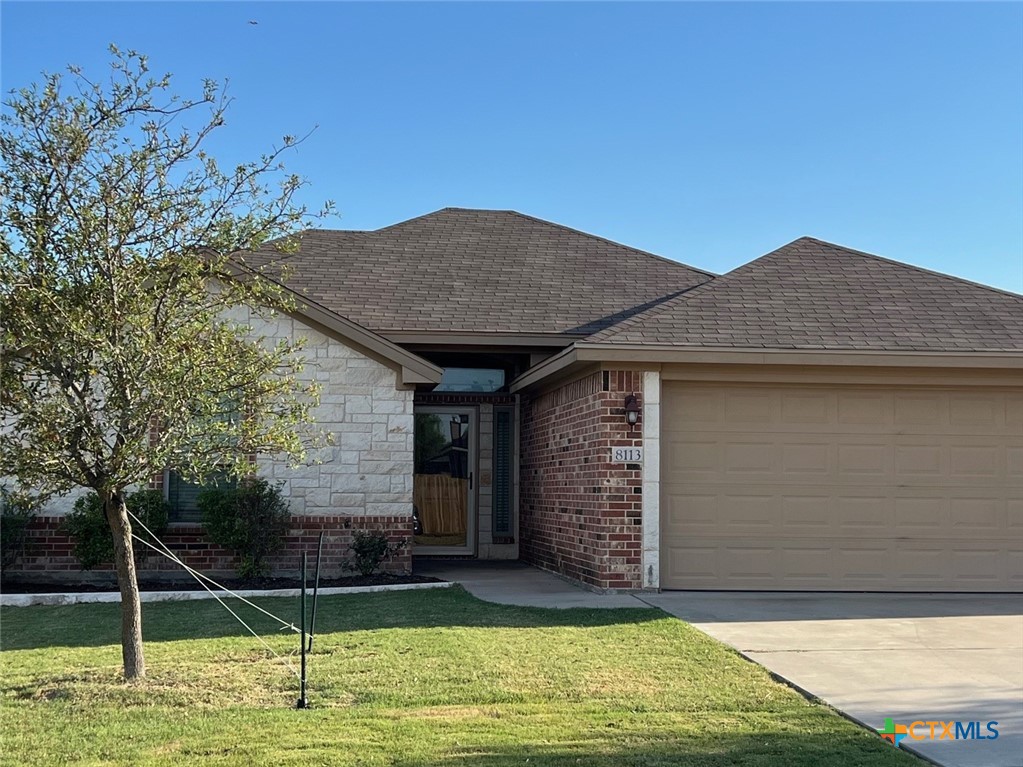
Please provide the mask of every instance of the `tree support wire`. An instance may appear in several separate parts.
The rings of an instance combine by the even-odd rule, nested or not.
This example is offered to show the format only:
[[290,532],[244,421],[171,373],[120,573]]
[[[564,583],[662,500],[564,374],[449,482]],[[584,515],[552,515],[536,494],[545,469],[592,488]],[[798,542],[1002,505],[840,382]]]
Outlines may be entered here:
[[[214,598],[250,633],[270,651],[273,655],[284,663],[292,674],[298,678],[299,674],[288,660],[282,656],[253,629],[229,606],[211,589],[201,580],[198,573],[183,563],[174,555],[163,551],[132,532],[133,538],[174,562],[180,565],[196,579],[207,591]],[[221,588],[227,593],[255,607],[252,603],[222,587]],[[279,621],[282,620],[267,613]],[[257,608],[264,612],[261,608]]]
[[[304,709],[309,707],[307,695],[307,655],[312,651],[324,533],[320,532],[317,549],[310,630],[306,632],[306,603],[308,560],[308,552],[302,552],[300,610],[300,629],[220,584],[208,576],[187,565],[171,550],[134,514],[128,509],[128,514],[155,540],[158,546],[134,533],[133,538],[183,568],[240,623],[277,658],[283,661],[287,668],[300,680],[300,695],[295,708]],[[236,598],[299,634],[301,661],[301,671],[297,672],[286,657],[282,656],[271,646],[214,592],[206,582],[211,584],[227,594]]]
[[283,627],[299,633],[299,628],[292,623],[284,620],[227,588],[208,576],[187,565],[154,534],[138,517],[128,510],[128,514],[158,543],[159,547],[155,546],[149,542],[133,534],[135,538],[150,548],[161,554],[177,564],[187,571],[209,591],[211,590],[201,582],[206,581],[222,591],[238,599],[258,611],[280,623]]
[[[234,619],[267,648],[275,658],[279,659],[295,677],[299,678],[299,673],[291,663],[278,652],[273,647],[236,613],[203,581],[208,581],[222,591],[249,605],[288,629],[299,631],[294,624],[277,617],[257,604],[232,591],[209,577],[188,566],[159,538],[153,534],[137,516],[127,509],[134,521],[160,545],[159,547],[132,533],[132,538],[176,563],[200,585],[208,591]],[[299,636],[304,647],[306,636],[304,626]],[[305,685],[304,672],[301,678]]]

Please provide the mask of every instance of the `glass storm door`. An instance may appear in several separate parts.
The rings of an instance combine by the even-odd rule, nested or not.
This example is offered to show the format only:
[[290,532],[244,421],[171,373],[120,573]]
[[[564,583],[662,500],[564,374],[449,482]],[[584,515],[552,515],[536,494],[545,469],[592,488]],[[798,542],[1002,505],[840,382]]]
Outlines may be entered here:
[[413,495],[415,522],[415,554],[456,554],[475,553],[475,502],[476,440],[475,413],[471,409],[447,407],[423,407],[415,410],[414,488]]

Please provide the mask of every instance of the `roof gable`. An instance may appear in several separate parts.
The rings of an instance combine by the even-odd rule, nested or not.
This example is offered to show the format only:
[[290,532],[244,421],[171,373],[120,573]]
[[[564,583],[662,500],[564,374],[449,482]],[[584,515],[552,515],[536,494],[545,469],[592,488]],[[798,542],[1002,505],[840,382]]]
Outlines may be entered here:
[[806,236],[703,285],[588,338],[586,343],[639,344],[707,347],[916,351],[1023,351],[1023,296],[904,264]]

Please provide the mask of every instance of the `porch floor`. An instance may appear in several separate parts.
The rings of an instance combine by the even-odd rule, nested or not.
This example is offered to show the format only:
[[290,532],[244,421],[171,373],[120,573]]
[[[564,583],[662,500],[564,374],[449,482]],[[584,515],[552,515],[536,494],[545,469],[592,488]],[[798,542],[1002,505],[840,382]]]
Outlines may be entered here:
[[599,594],[591,592],[553,574],[517,561],[483,560],[453,560],[413,558],[413,572],[417,575],[430,576],[458,583],[476,597],[485,601],[512,605],[557,608],[595,608],[650,607],[637,597],[629,594]]

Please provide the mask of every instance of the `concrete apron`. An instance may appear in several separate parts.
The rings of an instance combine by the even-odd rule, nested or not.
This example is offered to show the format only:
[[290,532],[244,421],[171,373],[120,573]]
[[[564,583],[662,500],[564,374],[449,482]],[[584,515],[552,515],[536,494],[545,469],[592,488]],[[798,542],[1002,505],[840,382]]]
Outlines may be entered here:
[[1023,595],[858,594],[801,594],[720,592],[667,592],[656,595],[643,595],[642,599],[688,622],[873,730],[884,726],[886,717],[907,726],[916,721],[979,722],[982,735],[989,721],[997,721],[998,739],[942,739],[940,724],[931,740],[927,724],[913,729],[920,740],[902,739],[902,745],[937,763],[951,767],[1021,767],[1023,763]]

